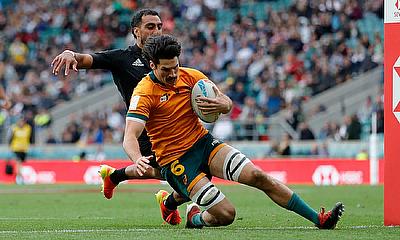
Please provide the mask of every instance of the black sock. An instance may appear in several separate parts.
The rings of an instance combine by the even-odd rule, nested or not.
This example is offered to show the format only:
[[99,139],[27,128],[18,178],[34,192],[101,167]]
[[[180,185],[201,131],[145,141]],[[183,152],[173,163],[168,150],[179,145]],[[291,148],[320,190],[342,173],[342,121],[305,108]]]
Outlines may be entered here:
[[165,201],[164,204],[167,209],[171,210],[175,210],[179,204],[175,199],[173,196],[173,193],[171,193]]
[[120,168],[122,169],[117,169],[110,175],[110,179],[114,184],[118,184],[123,181],[128,180],[129,178],[125,173],[125,169],[127,168]]

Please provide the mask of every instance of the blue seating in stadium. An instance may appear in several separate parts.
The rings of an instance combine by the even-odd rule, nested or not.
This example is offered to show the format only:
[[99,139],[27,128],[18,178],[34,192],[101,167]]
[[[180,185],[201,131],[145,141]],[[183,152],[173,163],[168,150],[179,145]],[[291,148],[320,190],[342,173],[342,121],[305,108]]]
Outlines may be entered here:
[[217,10],[217,28],[216,28],[218,32],[228,29],[234,20],[237,13],[238,13],[242,16],[248,16],[251,12],[257,20],[264,20],[268,18],[268,14],[267,9],[270,8],[275,11],[280,11],[284,9],[289,7],[293,2],[293,0],[275,0],[277,1],[255,2],[245,2],[241,3],[238,12],[234,12],[236,10],[228,9]]

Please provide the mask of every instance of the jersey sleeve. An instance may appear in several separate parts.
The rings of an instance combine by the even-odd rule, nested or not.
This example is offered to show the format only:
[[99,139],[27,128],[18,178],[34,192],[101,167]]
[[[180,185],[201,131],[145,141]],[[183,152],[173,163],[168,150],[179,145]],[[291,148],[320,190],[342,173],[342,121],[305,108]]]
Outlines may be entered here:
[[145,93],[146,92],[141,91],[140,86],[138,86],[134,91],[131,98],[129,107],[126,118],[127,120],[139,122],[145,124],[149,118],[151,108],[152,104],[152,99],[150,95]]
[[93,62],[91,68],[94,69],[106,69],[111,70],[116,67],[118,64],[117,58],[118,60],[121,54],[121,50],[117,49],[118,50],[108,50],[94,53],[90,54],[93,58]]

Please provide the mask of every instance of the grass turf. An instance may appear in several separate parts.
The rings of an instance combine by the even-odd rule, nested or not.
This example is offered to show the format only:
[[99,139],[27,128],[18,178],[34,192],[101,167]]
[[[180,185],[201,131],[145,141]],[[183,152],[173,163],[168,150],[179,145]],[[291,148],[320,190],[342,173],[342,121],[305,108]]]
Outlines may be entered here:
[[0,239],[135,239],[290,239],[400,239],[400,227],[383,227],[383,187],[357,186],[322,187],[308,186],[291,186],[300,196],[316,209],[323,205],[329,209],[339,200],[345,203],[346,211],[336,230],[319,230],[313,227],[312,223],[293,213],[279,207],[257,190],[239,185],[218,186],[236,207],[237,213],[235,222],[228,227],[197,229],[192,230],[184,228],[185,213],[185,206],[179,207],[184,222],[178,226],[170,226],[162,223],[158,207],[155,201],[154,193],[161,189],[171,190],[165,185],[134,185],[129,184],[119,186],[113,200],[105,200],[99,191],[99,186],[75,185],[38,185],[26,186],[0,185]]

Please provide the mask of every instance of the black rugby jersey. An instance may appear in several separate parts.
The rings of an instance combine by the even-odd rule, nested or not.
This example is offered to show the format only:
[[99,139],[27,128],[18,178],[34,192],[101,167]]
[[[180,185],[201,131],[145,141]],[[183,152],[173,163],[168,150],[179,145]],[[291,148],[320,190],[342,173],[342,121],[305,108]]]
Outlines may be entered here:
[[[126,49],[107,50],[91,54],[93,61],[91,69],[103,69],[110,70],[113,76],[113,80],[126,104],[127,109],[129,109],[130,99],[134,89],[144,76],[146,76],[151,70],[151,69],[147,61],[142,54],[142,50],[136,45],[130,46]],[[152,154],[150,141],[145,130],[138,139],[142,155],[147,156]]]
[[123,98],[128,110],[129,106],[130,100],[133,90],[141,79],[149,73],[151,69],[147,61],[142,54],[142,50],[136,45],[123,49],[109,50],[95,53],[90,55],[93,57],[93,61],[91,69],[106,69],[112,72],[114,82]]

